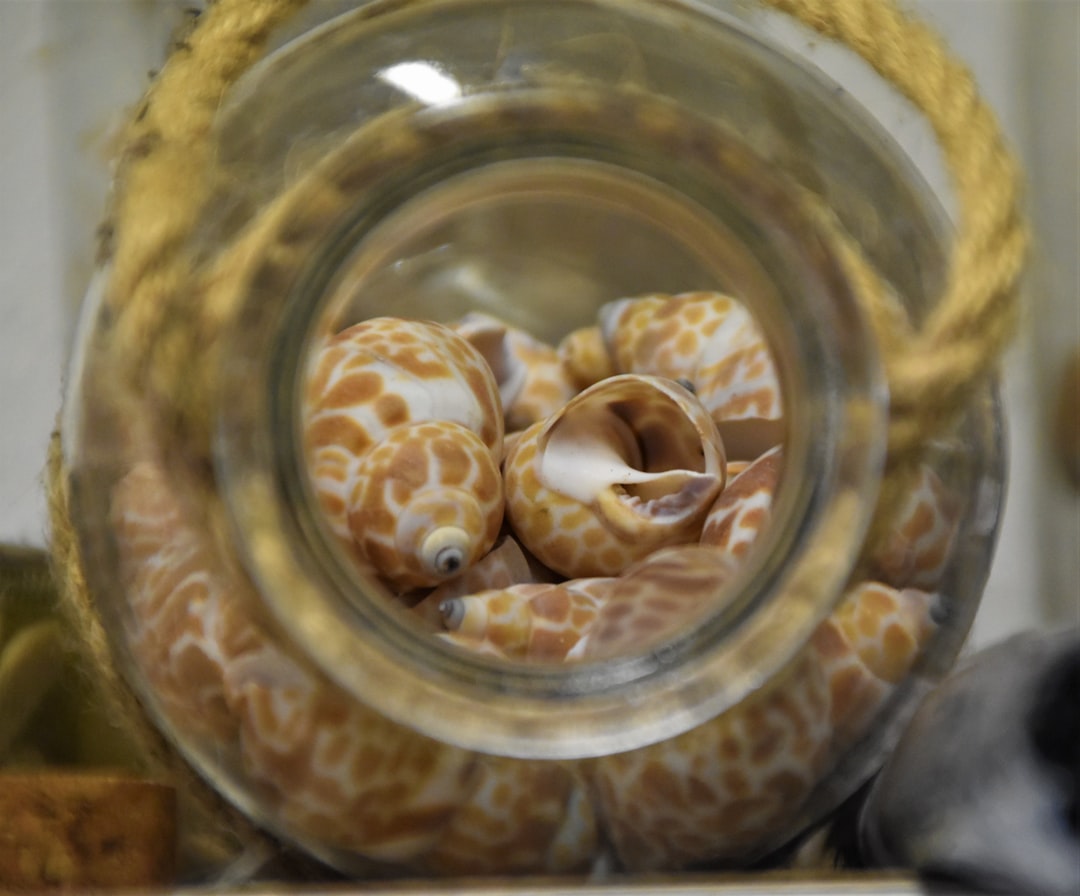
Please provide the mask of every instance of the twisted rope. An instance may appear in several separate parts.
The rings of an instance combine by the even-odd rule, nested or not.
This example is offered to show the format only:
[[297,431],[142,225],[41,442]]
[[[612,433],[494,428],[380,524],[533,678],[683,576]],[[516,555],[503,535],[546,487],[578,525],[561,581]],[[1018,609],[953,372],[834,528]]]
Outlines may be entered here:
[[889,452],[871,545],[902,498],[928,439],[946,429],[985,385],[1017,327],[1019,312],[1018,283],[1025,261],[1029,235],[1021,211],[1021,180],[1017,163],[1008,149],[994,114],[980,96],[970,71],[948,51],[941,38],[929,26],[904,14],[894,3],[881,0],[762,0],[766,4],[797,19],[824,36],[849,46],[923,114],[938,140],[956,196],[959,218],[943,294],[918,331],[896,330],[892,317],[871,308],[871,321],[876,325],[890,391]]

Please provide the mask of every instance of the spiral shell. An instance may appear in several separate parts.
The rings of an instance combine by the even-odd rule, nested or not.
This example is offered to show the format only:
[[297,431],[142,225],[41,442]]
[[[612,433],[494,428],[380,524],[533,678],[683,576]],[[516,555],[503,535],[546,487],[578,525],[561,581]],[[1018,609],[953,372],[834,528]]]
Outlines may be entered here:
[[432,322],[375,317],[340,332],[325,345],[314,360],[306,391],[305,438],[314,485],[331,528],[361,563],[371,567],[398,589],[435,585],[459,573],[489,550],[501,526],[503,499],[498,463],[502,453],[503,426],[497,387],[483,356],[449,328]]
[[161,465],[148,461],[137,464],[113,489],[112,510],[118,553],[128,590],[133,654],[168,719],[187,737],[203,738],[214,749],[236,746],[246,772],[268,804],[276,824],[331,849],[351,850],[370,858],[404,862],[432,846],[469,791],[472,754],[426,738],[367,709],[275,643],[275,635],[260,620],[246,584],[219,563],[204,531],[192,524]]
[[740,471],[730,482],[709,511],[700,540],[701,544],[713,546],[734,558],[744,558],[767,525],[771,515],[772,503],[782,470],[782,446],[776,446]]
[[743,856],[767,835],[783,825],[813,788],[828,760],[832,731],[829,721],[829,689],[820,667],[805,653],[795,660],[786,674],[714,719],[677,737],[646,747],[597,759],[594,776],[601,810],[616,853],[623,865],[632,870],[668,869]]
[[484,591],[505,589],[515,585],[543,581],[548,579],[527,556],[513,537],[506,535],[497,541],[495,546],[482,558],[460,575],[434,589],[420,599],[411,609],[413,616],[422,622],[423,627],[433,632],[441,632],[444,628],[444,623],[442,606],[446,601]]
[[572,580],[559,584],[545,583],[523,584],[447,599],[441,606],[445,626],[451,633],[447,640],[467,648],[508,658],[555,661],[568,659],[592,629],[608,595],[617,581],[612,576]]
[[453,329],[472,344],[484,357],[492,371],[499,389],[506,430],[511,431],[522,429],[553,414],[578,391],[567,375],[561,359],[554,348],[538,340],[525,331],[510,326],[494,317],[477,312],[468,314],[453,325]]
[[585,389],[599,381],[617,374],[599,326],[590,326],[571,331],[560,342],[557,351],[567,377],[579,389]]
[[132,652],[166,711],[188,720],[188,733],[230,739],[236,736],[237,722],[228,704],[223,681],[225,664],[232,658],[252,649],[259,641],[256,631],[247,621],[245,592],[242,586],[216,567],[212,552],[186,520],[179,502],[173,496],[167,475],[160,465],[146,460],[135,465],[113,488],[110,516],[116,544],[121,577],[130,610],[127,626]]
[[938,588],[955,539],[959,517],[956,498],[949,493],[939,477],[925,464],[920,469],[911,490],[904,499],[887,536],[873,558],[875,574],[883,581],[895,587],[934,590]]
[[696,398],[680,385],[658,377],[618,376],[606,379],[573,397],[556,415],[525,430],[503,463],[508,518],[517,537],[541,562],[567,577],[615,576],[628,565],[659,547],[698,540],[707,510],[724,486],[725,466],[724,449],[716,427]]
[[832,615],[818,627],[811,640],[810,648],[828,679],[831,696],[830,718],[838,744],[842,746],[861,731],[888,699],[895,687],[908,673],[938,625],[936,617],[940,611],[940,597],[915,589],[897,590],[882,583],[866,581],[852,587]]
[[600,309],[600,327],[614,365],[618,372],[656,375],[688,381],[719,426],[729,457],[752,459],[782,441],[784,410],[779,381],[769,346],[751,314],[734,298],[714,292],[696,292],[671,296],[660,294],[617,300]]
[[711,547],[689,544],[661,549],[629,568],[613,582],[594,622],[576,653],[589,661],[639,654],[691,629],[710,615],[722,609],[731,595],[725,586],[735,577],[736,565],[727,555]]
[[550,873],[582,871],[589,867],[598,847],[598,823],[582,776],[577,770],[552,763],[529,763],[492,757],[477,766],[472,790],[446,825],[434,849],[425,858],[424,865],[440,874],[507,874],[536,872],[538,868]]

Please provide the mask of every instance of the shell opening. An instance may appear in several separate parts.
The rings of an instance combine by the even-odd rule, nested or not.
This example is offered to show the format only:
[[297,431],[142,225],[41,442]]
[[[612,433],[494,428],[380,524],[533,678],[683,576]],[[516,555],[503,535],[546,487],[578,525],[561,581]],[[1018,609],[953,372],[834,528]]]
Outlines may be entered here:
[[[545,467],[559,472],[555,485],[559,491],[589,504],[604,490],[612,486],[633,505],[648,504],[671,497],[672,491],[701,477],[712,483],[715,477],[707,474],[705,457],[700,448],[700,436],[682,415],[670,414],[650,420],[640,419],[629,402],[615,402],[591,413],[569,416],[551,428],[545,447]],[[698,446],[698,450],[688,449],[692,445]]]

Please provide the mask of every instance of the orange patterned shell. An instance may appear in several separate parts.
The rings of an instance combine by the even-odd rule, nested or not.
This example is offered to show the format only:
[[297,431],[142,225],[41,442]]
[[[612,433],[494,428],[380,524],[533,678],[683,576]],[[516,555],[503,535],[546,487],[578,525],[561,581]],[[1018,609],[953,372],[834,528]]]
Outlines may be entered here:
[[737,474],[710,509],[702,533],[701,544],[712,546],[735,558],[741,559],[746,556],[769,521],[774,497],[782,470],[782,446],[776,446]]
[[113,489],[112,514],[119,557],[127,588],[134,657],[168,715],[188,737],[207,738],[210,746],[238,744],[245,769],[283,822],[332,848],[355,850],[374,859],[403,860],[432,844],[467,792],[471,754],[422,737],[371,712],[281,649],[257,618],[257,609],[245,586],[217,563],[204,534],[189,523],[162,467],[145,461],[132,469]]
[[427,629],[433,632],[442,631],[444,626],[442,604],[449,600],[483,591],[509,588],[514,585],[546,580],[540,576],[519,545],[511,536],[506,535],[497,541],[494,547],[482,558],[460,575],[446,582],[424,595],[411,609],[411,614]]
[[595,760],[594,773],[600,805],[617,856],[626,868],[639,871],[675,868],[741,856],[772,830],[782,827],[814,787],[828,759],[832,732],[829,722],[829,693],[826,679],[811,657],[803,655],[793,663],[787,674],[713,720],[672,739],[640,749]]
[[950,494],[938,476],[928,466],[922,466],[914,485],[897,513],[889,535],[874,558],[875,573],[884,581],[898,588],[909,587],[932,591],[938,588],[954,542],[959,518],[956,497]]
[[304,417],[305,441],[313,483],[331,529],[363,565],[370,565],[399,589],[438,583],[482,556],[497,535],[502,498],[497,465],[502,456],[503,422],[497,387],[487,361],[467,341],[439,323],[375,317],[352,326],[330,339],[314,357],[307,384]]
[[706,511],[724,485],[725,465],[723,446],[713,422],[695,397],[681,386],[663,378],[625,375],[606,379],[575,396],[553,417],[524,431],[503,463],[508,518],[518,540],[545,565],[568,577],[617,575],[630,564],[662,546],[698,540]]
[[734,298],[714,292],[695,292],[672,296],[656,294],[608,303],[600,312],[600,328],[617,371],[649,374],[688,381],[721,429],[731,457],[754,457],[781,441],[784,409],[779,381],[769,346],[751,314]]
[[127,627],[132,653],[167,712],[189,720],[191,734],[235,738],[238,726],[226,699],[222,670],[229,657],[249,650],[260,641],[254,628],[247,622],[244,590],[222,575],[214,574],[214,558],[208,547],[185,522],[179,503],[172,496],[164,469],[154,463],[143,462],[133,467],[113,489],[111,516],[121,576],[130,611]]
[[553,874],[588,870],[598,849],[597,823],[582,775],[572,768],[552,763],[530,763],[491,757],[476,766],[471,791],[447,824],[435,848],[423,859],[426,866],[439,873],[460,875],[529,873],[541,868]]
[[388,432],[356,465],[356,481],[349,500],[348,526],[358,554],[371,563],[380,574],[401,588],[433,586],[454,576],[478,561],[494,543],[502,524],[504,499],[501,476],[494,457],[473,433],[456,423],[440,420],[400,426]]
[[571,580],[560,584],[544,583],[522,584],[451,598],[443,603],[442,610],[445,626],[454,635],[451,642],[510,659],[565,661],[593,628],[609,593],[618,580],[609,577]]
[[582,657],[589,660],[599,660],[642,653],[692,629],[725,606],[731,595],[725,586],[734,578],[736,567],[730,558],[712,547],[689,544],[660,549],[629,568],[614,581],[583,646]]
[[599,326],[590,326],[571,331],[560,341],[557,350],[567,376],[578,389],[584,389],[604,379],[617,373],[609,353]]
[[512,327],[489,315],[472,312],[453,325],[454,330],[466,339],[482,354],[492,371],[499,389],[506,429],[510,431],[522,429],[553,414],[579,390],[569,378],[556,349],[536,339],[524,330]]
[[831,720],[839,744],[844,744],[863,730],[893,692],[894,687],[907,675],[938,625],[935,617],[939,611],[940,597],[913,589],[897,590],[878,582],[863,582],[850,589],[837,609],[815,632],[810,647],[828,678],[831,695]]

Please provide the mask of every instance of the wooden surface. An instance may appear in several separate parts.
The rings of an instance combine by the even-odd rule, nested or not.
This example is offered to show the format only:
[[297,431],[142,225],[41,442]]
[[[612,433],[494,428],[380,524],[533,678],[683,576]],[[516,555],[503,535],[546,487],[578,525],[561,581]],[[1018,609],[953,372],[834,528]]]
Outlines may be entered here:
[[175,793],[171,787],[131,777],[94,773],[45,772],[0,773],[0,888],[162,886],[173,882],[175,870],[176,834]]

